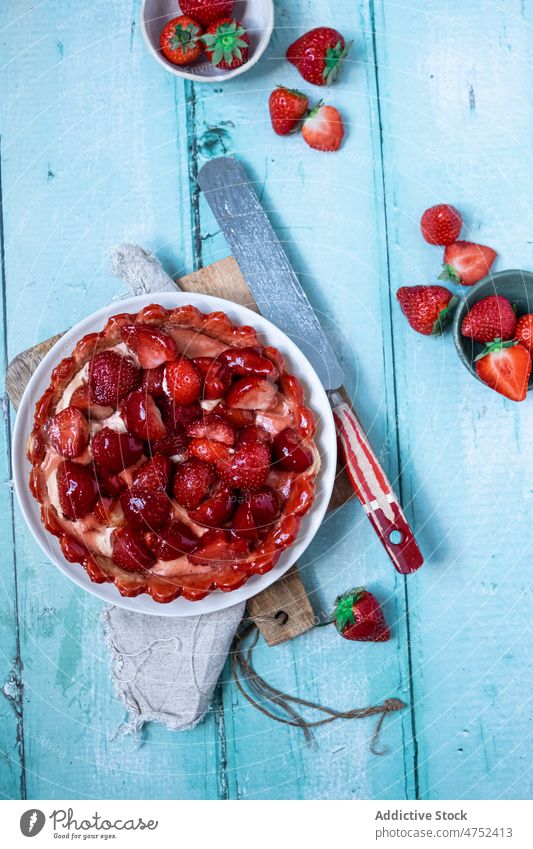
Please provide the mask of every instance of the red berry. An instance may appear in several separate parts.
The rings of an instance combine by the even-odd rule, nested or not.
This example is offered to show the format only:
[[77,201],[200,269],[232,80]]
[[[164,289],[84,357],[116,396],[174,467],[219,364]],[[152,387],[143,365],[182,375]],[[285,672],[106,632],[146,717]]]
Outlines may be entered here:
[[163,385],[164,375],[165,372],[164,365],[157,366],[159,367],[147,369],[143,371],[141,386],[142,390],[155,398],[161,398],[165,396]]
[[460,213],[452,206],[448,204],[440,204],[427,209],[423,214],[421,218],[420,224],[423,237],[429,243],[435,245],[449,245],[458,239],[462,226],[462,219]]
[[127,482],[119,475],[109,474],[100,467],[97,467],[96,472],[100,494],[101,495],[108,498],[115,499],[119,497],[127,488]]
[[350,49],[351,43],[347,45],[341,33],[334,29],[327,27],[318,27],[301,36],[289,46],[286,53],[288,61],[292,63],[306,80],[311,83],[320,86],[330,84],[337,78],[343,61]]
[[441,333],[450,320],[457,301],[447,289],[441,286],[433,285],[429,286],[423,286],[401,287],[397,292],[397,298],[403,312],[412,328],[423,335],[436,335]]
[[273,444],[273,452],[279,468],[300,473],[305,471],[313,464],[313,454],[311,450],[303,445],[301,438],[297,430],[292,428],[287,428],[276,435]]
[[178,503],[187,508],[195,508],[209,493],[210,487],[216,482],[217,476],[213,467],[195,458],[190,458],[177,466],[173,483],[173,493]]
[[245,28],[240,22],[230,17],[217,20],[209,26],[203,37],[207,56],[215,67],[225,70],[232,70],[241,66],[247,61],[249,50],[249,37]]
[[272,361],[260,354],[256,348],[250,347],[243,347],[239,348],[230,348],[224,351],[218,356],[217,361],[219,363],[229,371],[231,375],[244,376],[254,376],[262,378],[267,378],[273,381],[277,380],[279,376],[279,371]]
[[199,539],[195,536],[190,528],[182,522],[178,521],[174,521],[167,527],[162,529],[156,534],[149,534],[148,539],[149,545],[156,555],[158,560],[167,561],[174,560],[191,553],[195,548]]
[[447,280],[464,285],[472,285],[488,275],[491,267],[497,255],[493,249],[487,246],[465,241],[458,241],[446,247],[443,259],[443,270],[438,279]]
[[229,460],[232,455],[229,446],[223,443],[212,440],[208,438],[194,438],[189,443],[187,451],[189,457],[194,457],[206,463],[215,464]]
[[114,411],[114,407],[107,405],[101,405],[92,401],[90,395],[90,388],[88,383],[83,383],[75,389],[70,399],[70,406],[80,410],[90,420],[101,421],[111,416]]
[[270,435],[263,427],[254,425],[247,425],[240,430],[237,440],[237,448],[247,443],[270,443]]
[[235,429],[231,424],[215,414],[211,413],[206,415],[191,422],[186,426],[186,435],[193,438],[204,438],[229,445],[234,445],[236,433]]
[[485,351],[476,358],[476,371],[480,379],[491,388],[510,399],[519,402],[525,400],[528,388],[528,382],[531,374],[532,364],[529,352],[521,344],[514,341],[501,341],[497,340],[486,347]]
[[89,439],[89,426],[86,418],[80,410],[70,406],[55,414],[47,423],[46,430],[48,438],[55,451],[65,457],[72,458],[79,456],[87,446]]
[[263,527],[273,523],[279,514],[280,508],[278,497],[272,488],[268,487],[264,487],[256,492],[251,492],[249,496],[250,506],[251,512],[257,528]]
[[162,30],[160,38],[160,50],[167,60],[176,65],[188,65],[195,61],[201,54],[203,50],[203,44],[201,39],[202,29],[194,19],[185,14],[169,21]]
[[490,342],[496,339],[509,340],[514,338],[517,325],[516,315],[511,304],[505,297],[494,295],[482,299],[473,306],[463,320],[461,328],[462,335],[481,343]]
[[193,362],[197,368],[203,380],[203,384],[202,395],[205,400],[215,400],[223,397],[231,383],[231,373],[213,357],[198,357],[193,359]]
[[194,552],[189,555],[189,560],[193,563],[198,565],[227,566],[245,557],[248,553],[248,547],[246,541],[231,535],[228,531],[217,529],[208,530],[201,538]]
[[202,385],[202,380],[199,372],[193,362],[183,355],[179,360],[168,363],[165,370],[165,374],[168,391],[174,400],[179,404],[185,406],[191,405],[199,398]]
[[362,588],[358,588],[338,597],[335,604],[334,621],[338,631],[345,639],[357,641],[366,641],[381,642],[390,640],[390,634],[380,604],[374,595]]
[[93,438],[91,442],[91,449],[94,460],[99,469],[103,470],[109,474],[115,474],[138,462],[141,458],[143,453],[143,445],[141,441],[130,433],[119,433],[107,427],[99,431]]
[[120,495],[120,502],[126,521],[133,526],[145,531],[152,530],[164,527],[170,519],[172,504],[167,494],[161,491],[140,490],[134,487]]
[[206,27],[213,23],[231,15],[235,4],[235,0],[180,0],[180,7],[183,13],[190,16]]
[[144,369],[153,369],[176,357],[178,353],[176,343],[167,333],[155,327],[141,324],[137,325],[128,325],[121,328],[121,335],[126,344],[137,356],[140,366]]
[[303,94],[297,90],[289,89],[283,86],[278,86],[271,94],[269,100],[269,108],[272,126],[276,134],[281,135],[286,135],[297,131],[300,127],[301,121],[307,112],[308,106],[308,98]]
[[520,317],[518,321],[515,334],[516,338],[522,345],[528,349],[529,353],[533,356],[533,314],[527,314]]
[[277,392],[276,385],[267,380],[252,376],[250,377],[244,377],[234,383],[229,390],[226,396],[226,405],[231,408],[234,407],[247,410],[267,410],[272,408],[275,403]]
[[142,390],[138,390],[128,395],[122,406],[121,415],[129,431],[143,440],[156,440],[165,437],[167,433],[166,427],[163,423],[160,412],[153,398]]
[[338,110],[332,106],[319,104],[309,114],[305,120],[302,129],[302,135],[308,146],[319,151],[332,152],[340,148],[344,135],[344,127],[342,117]]
[[210,527],[220,527],[228,521],[235,509],[236,505],[236,497],[231,488],[219,481],[213,488],[209,498],[201,503],[198,507],[189,511],[190,518],[196,523]]
[[102,405],[111,405],[116,407],[124,397],[138,386],[141,378],[140,371],[131,358],[119,355],[116,351],[107,350],[97,354],[92,358],[89,368],[89,377],[90,397],[93,402]]
[[265,483],[269,473],[271,456],[269,447],[263,443],[247,443],[239,447],[231,458],[216,465],[219,476],[230,486],[236,488],[250,490],[260,489]]
[[135,475],[133,482],[134,487],[139,490],[161,491],[166,492],[170,483],[171,463],[168,457],[160,454],[156,454],[142,465]]
[[58,466],[56,477],[59,501],[62,513],[69,519],[76,520],[84,517],[88,512],[92,510],[97,500],[99,493],[98,485],[92,465],[86,466],[76,463],[71,460],[65,460]]
[[155,556],[145,543],[141,533],[136,529],[128,527],[122,527],[114,530],[111,538],[112,546],[112,559],[115,564],[121,568],[129,572],[142,572],[154,565],[155,560]]
[[250,540],[257,540],[259,535],[253,515],[250,506],[249,496],[247,496],[237,508],[232,520],[231,527],[238,535]]

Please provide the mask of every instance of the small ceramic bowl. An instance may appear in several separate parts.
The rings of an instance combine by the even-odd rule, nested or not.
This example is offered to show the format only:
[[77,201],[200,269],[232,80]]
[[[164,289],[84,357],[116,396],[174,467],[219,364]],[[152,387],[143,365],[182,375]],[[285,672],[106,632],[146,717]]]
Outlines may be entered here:
[[219,83],[237,76],[247,71],[255,65],[266,49],[270,40],[274,25],[274,0],[237,0],[233,14],[247,29],[250,40],[249,58],[247,62],[234,70],[220,70],[212,65],[204,53],[195,62],[185,66],[174,65],[165,58],[160,49],[160,34],[167,22],[181,14],[178,0],[143,0],[140,19],[141,30],[149,51],[159,64],[176,76],[197,82]]
[[[475,368],[475,359],[483,350],[483,345],[462,335],[461,330],[462,323],[469,310],[480,300],[491,295],[500,295],[507,298],[516,308],[518,316],[533,312],[533,273],[525,270],[512,269],[494,273],[484,278],[476,284],[465,291],[465,296],[456,309],[453,321],[453,332],[455,344],[460,358],[467,369],[479,380]],[[530,391],[533,387],[533,375],[528,386]]]

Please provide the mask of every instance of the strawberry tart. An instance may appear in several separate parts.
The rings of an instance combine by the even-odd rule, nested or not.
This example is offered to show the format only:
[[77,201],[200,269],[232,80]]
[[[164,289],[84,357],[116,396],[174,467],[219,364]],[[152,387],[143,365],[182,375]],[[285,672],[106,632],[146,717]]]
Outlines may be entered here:
[[290,373],[278,349],[262,346],[253,327],[234,325],[223,311],[204,314],[191,305],[169,310],[153,303],[136,314],[113,315],[100,333],[86,335],[52,373],[50,384],[37,404],[26,452],[31,464],[30,489],[41,506],[41,519],[47,531],[58,537],[65,560],[83,565],[93,583],[113,582],[124,597],[148,593],[156,602],[170,602],[179,596],[198,601],[216,589],[228,592],[241,587],[251,575],[269,572],[298,535],[301,519],[313,504],[320,459],[314,439],[315,417],[305,403],[301,381]]

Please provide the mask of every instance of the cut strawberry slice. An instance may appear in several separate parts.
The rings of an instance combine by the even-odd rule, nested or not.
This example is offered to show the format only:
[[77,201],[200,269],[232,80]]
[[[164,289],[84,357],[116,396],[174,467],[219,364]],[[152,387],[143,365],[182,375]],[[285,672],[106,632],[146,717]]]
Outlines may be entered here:
[[155,440],[163,438],[168,433],[163,423],[160,412],[153,398],[142,390],[138,390],[128,395],[122,406],[121,415],[129,431],[143,440]]
[[303,472],[307,470],[313,463],[313,455],[310,449],[302,445],[301,439],[297,430],[293,428],[287,428],[276,435],[273,444],[273,452],[279,467],[288,471]]
[[250,410],[266,410],[270,409],[274,406],[276,401],[277,387],[267,380],[252,376],[242,378],[232,385],[226,396],[226,403],[228,407]]
[[129,572],[142,572],[151,567],[155,561],[155,556],[146,545],[141,534],[138,530],[127,527],[123,527],[114,530],[111,538],[112,546],[112,559],[115,564],[121,568]]
[[179,404],[184,406],[193,404],[199,397],[202,386],[202,380],[199,371],[192,361],[183,355],[180,359],[167,364],[165,374],[168,391],[174,400]]
[[217,463],[217,470],[220,477],[231,487],[248,490],[260,489],[265,483],[268,476],[271,458],[269,447],[263,443],[246,443],[237,449],[229,461]]
[[221,442],[216,442],[208,438],[191,439],[187,451],[189,457],[196,458],[206,463],[212,464],[216,464],[230,461],[232,456],[230,447]]
[[80,519],[93,509],[99,494],[97,481],[92,465],[84,466],[69,460],[65,460],[58,466],[56,477],[59,501],[62,513],[69,519],[74,520]]
[[189,510],[189,517],[196,523],[210,527],[220,527],[226,523],[230,518],[236,506],[236,497],[234,492],[222,482],[218,482],[213,488],[210,497],[193,510]]
[[90,397],[93,402],[102,405],[112,405],[116,407],[124,397],[138,386],[141,378],[140,372],[131,358],[120,355],[114,351],[108,350],[95,355],[89,365],[89,377]]
[[93,438],[91,442],[91,448],[93,457],[98,469],[110,474],[118,473],[136,463],[141,459],[143,452],[143,445],[141,441],[130,433],[119,433],[107,427],[99,431]]
[[173,493],[178,503],[187,508],[193,508],[199,505],[202,500],[208,496],[210,488],[218,479],[213,467],[194,458],[192,458],[178,465],[173,482]]
[[186,427],[186,432],[189,437],[199,438],[204,439],[204,438],[230,446],[234,444],[236,435],[235,428],[221,417],[214,414],[209,414],[192,422]]
[[71,458],[79,456],[87,446],[89,439],[89,426],[87,420],[81,411],[73,407],[68,407],[52,417],[47,424],[46,431],[48,438],[55,451],[64,457]]
[[137,490],[159,491],[166,492],[170,483],[171,463],[170,459],[166,456],[156,454],[142,465],[134,477],[133,484]]
[[198,538],[193,533],[189,527],[182,522],[178,521],[174,521],[167,527],[155,534],[151,534],[147,535],[147,540],[150,547],[154,552],[159,560],[165,561],[169,561],[177,559],[194,551],[198,542]]
[[194,553],[188,555],[189,560],[194,564],[201,565],[210,564],[214,566],[222,566],[237,562],[247,556],[248,552],[248,547],[246,541],[231,534],[227,531],[221,530],[211,530],[202,536]]
[[163,365],[143,371],[141,386],[142,390],[156,398],[161,398],[165,396],[163,384],[165,370]]
[[276,382],[279,376],[279,372],[275,365],[268,359],[262,356],[259,350],[253,347],[244,347],[240,348],[230,348],[223,352],[218,356],[217,360],[223,367],[227,368],[232,375],[245,376],[254,376],[262,378],[268,378]]
[[202,395],[205,400],[215,400],[223,397],[231,384],[231,373],[223,366],[213,358],[209,357],[195,357],[193,362],[200,373],[203,380],[203,386]]
[[167,333],[153,326],[141,324],[137,325],[128,325],[121,328],[121,335],[126,344],[137,356],[142,369],[153,369],[176,357],[178,353],[176,343]]
[[172,504],[167,494],[161,491],[140,490],[133,488],[121,495],[120,500],[126,521],[133,526],[145,531],[158,529],[164,527],[170,520]]

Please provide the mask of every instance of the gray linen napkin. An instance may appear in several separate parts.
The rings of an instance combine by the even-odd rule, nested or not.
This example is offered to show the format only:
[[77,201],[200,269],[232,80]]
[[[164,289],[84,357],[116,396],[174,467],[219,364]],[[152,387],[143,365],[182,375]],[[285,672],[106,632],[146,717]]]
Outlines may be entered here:
[[[107,640],[112,658],[112,671],[117,695],[131,714],[131,720],[122,727],[126,731],[139,731],[147,721],[158,722],[173,730],[185,730],[200,722],[208,710],[212,694],[225,662],[235,632],[244,613],[244,602],[222,611],[183,618],[158,617],[136,613],[116,607],[108,607],[103,614]],[[135,244],[127,243],[115,246],[112,255],[112,273],[125,281],[132,295],[176,291],[176,284],[165,272],[157,259]]]

